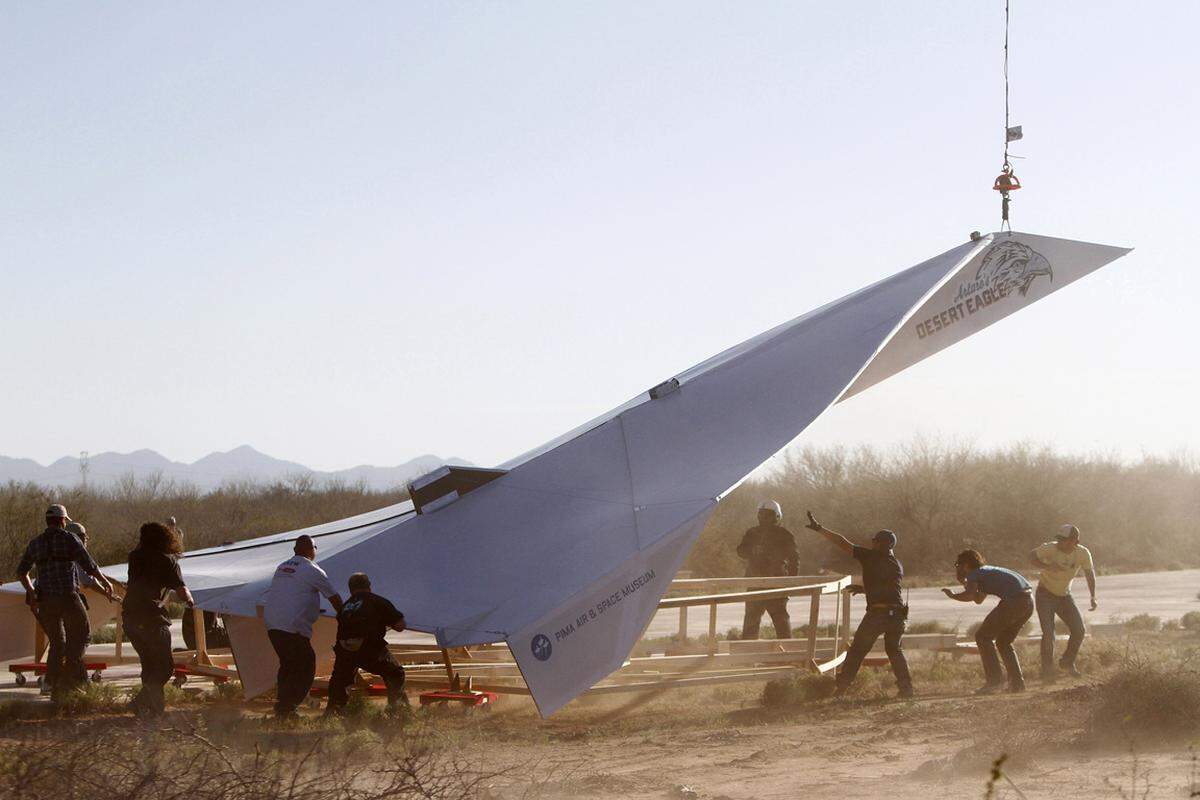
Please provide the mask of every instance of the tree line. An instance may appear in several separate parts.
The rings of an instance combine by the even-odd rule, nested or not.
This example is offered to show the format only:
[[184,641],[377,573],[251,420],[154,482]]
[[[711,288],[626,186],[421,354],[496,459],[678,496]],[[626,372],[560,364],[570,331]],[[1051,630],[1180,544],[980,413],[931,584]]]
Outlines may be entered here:
[[[804,510],[811,507],[825,525],[864,542],[877,529],[888,527],[900,535],[898,553],[910,576],[942,577],[951,573],[955,553],[968,546],[980,550],[990,562],[1022,568],[1031,547],[1051,539],[1061,523],[1078,524],[1101,572],[1129,572],[1200,567],[1200,466],[1185,456],[1128,461],[1108,456],[1072,456],[1024,444],[991,451],[919,440],[895,449],[797,448],[785,452],[765,477],[743,483],[721,502],[683,567],[698,576],[736,576],[744,569],[734,550],[744,530],[755,524],[757,502],[774,498],[784,507],[784,524],[797,536],[802,574],[851,571],[855,565],[804,527]],[[188,550],[296,529],[366,512],[404,500],[404,491],[375,492],[360,484],[320,482],[305,474],[269,484],[230,482],[211,492],[157,477],[140,480],[127,477],[108,487],[54,489],[14,481],[0,487],[0,569],[4,581],[11,580],[24,545],[41,530],[41,516],[49,502],[60,502],[90,530],[92,552],[101,564],[124,562],[142,521],[178,518]]]
[[1069,456],[1025,443],[995,450],[918,440],[894,449],[800,448],[786,451],[768,477],[741,485],[722,501],[684,566],[699,576],[742,575],[743,565],[733,551],[744,530],[755,524],[756,508],[761,499],[775,499],[785,508],[783,524],[797,537],[801,574],[854,570],[854,563],[804,527],[806,507],[812,509],[823,524],[865,544],[870,535],[881,528],[893,529],[899,536],[898,554],[909,575],[934,578],[953,574],[954,555],[966,547],[976,548],[992,563],[1024,569],[1029,549],[1052,538],[1062,523],[1076,523],[1101,572],[1135,572],[1200,567],[1200,467],[1185,455],[1166,458],[1147,456],[1132,462],[1109,456]]

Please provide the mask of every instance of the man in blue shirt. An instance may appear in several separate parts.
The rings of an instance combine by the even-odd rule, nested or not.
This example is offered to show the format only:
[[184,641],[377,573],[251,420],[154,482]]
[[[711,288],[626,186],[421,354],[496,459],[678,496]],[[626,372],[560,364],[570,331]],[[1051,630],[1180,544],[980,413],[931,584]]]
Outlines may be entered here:
[[958,555],[956,562],[957,579],[965,586],[963,592],[955,593],[948,589],[942,589],[949,598],[962,602],[982,603],[987,595],[996,595],[1000,601],[985,618],[976,633],[976,640],[987,681],[976,693],[987,694],[999,691],[1005,684],[1005,677],[1000,664],[1001,658],[1007,672],[1009,692],[1021,692],[1026,689],[1018,656],[1012,644],[1032,615],[1034,608],[1031,584],[1020,574],[1004,568],[986,565],[982,556],[976,550],[966,550]]

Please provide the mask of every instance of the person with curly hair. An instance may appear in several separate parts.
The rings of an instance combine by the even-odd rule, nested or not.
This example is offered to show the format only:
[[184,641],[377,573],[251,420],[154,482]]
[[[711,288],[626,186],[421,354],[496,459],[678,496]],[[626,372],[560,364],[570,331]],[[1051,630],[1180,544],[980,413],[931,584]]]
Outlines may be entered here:
[[157,522],[147,522],[140,527],[138,546],[129,554],[127,592],[123,603],[122,616],[125,634],[139,656],[141,663],[141,689],[130,704],[138,715],[158,715],[165,711],[164,688],[174,671],[168,613],[166,605],[167,593],[172,591],[190,607],[195,602],[182,576],[178,561],[182,546],[178,536],[169,527]]

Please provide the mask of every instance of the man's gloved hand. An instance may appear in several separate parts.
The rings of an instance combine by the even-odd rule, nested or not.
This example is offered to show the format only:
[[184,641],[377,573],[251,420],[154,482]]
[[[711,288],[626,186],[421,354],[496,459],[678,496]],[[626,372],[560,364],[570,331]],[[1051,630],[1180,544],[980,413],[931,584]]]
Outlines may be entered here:
[[1096,611],[1098,607],[1098,603],[1097,599],[1093,596],[1090,603],[1090,611]]
[[810,510],[806,510],[806,513],[808,521],[806,528],[819,532],[823,530],[823,527],[815,518]]

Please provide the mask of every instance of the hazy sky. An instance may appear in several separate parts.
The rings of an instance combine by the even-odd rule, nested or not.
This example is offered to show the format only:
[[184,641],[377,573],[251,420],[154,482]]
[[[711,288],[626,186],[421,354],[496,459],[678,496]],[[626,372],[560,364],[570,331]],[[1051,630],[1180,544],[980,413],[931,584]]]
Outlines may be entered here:
[[[182,461],[244,443],[319,468],[398,463],[424,451],[496,464],[568,429],[733,343],[996,227],[999,201],[989,186],[1000,165],[1002,1],[917,3],[123,3],[3,3],[0,24],[0,453],[48,461],[66,454],[151,447]],[[1025,125],[1013,217],[1018,230],[1137,247],[1131,256],[831,411],[799,441],[888,444],[922,434],[992,445],[1024,439],[1078,452],[1200,452],[1195,321],[1200,305],[1195,237],[1200,182],[1198,4],[1013,1],[1013,122]]]

